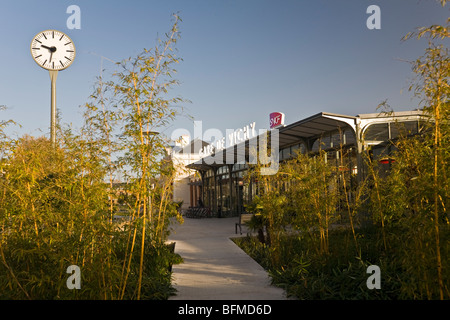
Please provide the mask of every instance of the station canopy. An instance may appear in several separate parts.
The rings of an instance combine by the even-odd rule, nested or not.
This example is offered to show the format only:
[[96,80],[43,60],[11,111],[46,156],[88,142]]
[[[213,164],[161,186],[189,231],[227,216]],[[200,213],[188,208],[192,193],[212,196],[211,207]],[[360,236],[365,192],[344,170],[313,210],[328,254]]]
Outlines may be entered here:
[[[278,128],[279,150],[294,144],[301,142],[311,141],[327,132],[351,128],[355,133],[356,117],[323,112],[319,113],[286,126]],[[187,166],[188,168],[203,171],[216,167],[220,167],[229,162],[229,159],[234,159],[234,163],[238,163],[238,159],[244,159],[249,153],[249,145],[256,145],[257,136],[253,138],[219,151]],[[269,136],[273,130],[268,130]],[[222,160],[217,162],[217,159]]]

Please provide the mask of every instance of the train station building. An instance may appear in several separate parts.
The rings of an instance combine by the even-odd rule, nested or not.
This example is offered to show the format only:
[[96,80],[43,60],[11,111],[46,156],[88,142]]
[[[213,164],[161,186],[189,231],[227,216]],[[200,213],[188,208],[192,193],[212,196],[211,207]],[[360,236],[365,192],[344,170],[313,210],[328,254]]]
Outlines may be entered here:
[[276,173],[279,163],[290,159],[299,152],[313,156],[323,150],[327,163],[335,165],[340,170],[351,176],[352,183],[359,183],[366,175],[362,153],[370,151],[370,157],[382,165],[389,166],[393,160],[389,156],[393,146],[390,142],[403,135],[420,134],[423,122],[427,120],[420,110],[402,112],[362,114],[351,116],[322,112],[286,125],[283,113],[271,113],[270,123],[271,129],[256,132],[254,123],[227,134],[222,141],[209,144],[202,141],[191,143],[186,151],[193,151],[194,155],[189,155],[191,161],[184,164],[189,173],[174,189],[184,188],[186,202],[185,207],[203,206],[210,209],[213,216],[237,216],[245,212],[245,206],[250,203],[259,190],[257,179],[244,179],[251,165],[258,161],[258,156],[254,154],[255,147],[262,155],[261,148],[265,148],[266,166],[273,169],[266,174]]

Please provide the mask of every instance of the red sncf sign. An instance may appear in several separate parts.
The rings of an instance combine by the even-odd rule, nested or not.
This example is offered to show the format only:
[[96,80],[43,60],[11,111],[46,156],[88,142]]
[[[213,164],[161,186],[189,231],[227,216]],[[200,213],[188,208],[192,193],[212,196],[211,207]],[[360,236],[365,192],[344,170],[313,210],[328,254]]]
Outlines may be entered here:
[[283,113],[277,112],[272,112],[274,113],[270,113],[270,129],[273,129],[284,125],[284,120],[285,116]]

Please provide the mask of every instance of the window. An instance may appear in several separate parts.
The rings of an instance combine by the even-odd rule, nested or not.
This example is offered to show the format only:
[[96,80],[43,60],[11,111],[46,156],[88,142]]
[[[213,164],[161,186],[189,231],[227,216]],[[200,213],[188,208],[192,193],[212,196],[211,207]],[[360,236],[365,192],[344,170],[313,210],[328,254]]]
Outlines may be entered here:
[[396,122],[377,124],[370,125],[366,130],[365,135],[365,141],[386,141],[390,139],[394,139],[400,136],[404,136],[418,133],[418,121],[406,121],[404,122]]
[[284,148],[282,151],[282,155],[281,160],[284,160],[289,158],[290,156],[290,147],[286,147],[288,148]]
[[353,144],[353,146],[356,142],[356,137],[354,131],[350,129],[344,131],[343,143],[344,145],[349,144]]
[[404,122],[398,122],[390,123],[390,129],[391,139],[398,138],[396,137],[410,135],[418,133],[418,122],[416,121],[406,121]]
[[301,151],[299,152],[303,151],[299,148],[304,145],[296,144],[298,145],[291,146],[291,156],[294,157],[297,155],[297,152]]
[[236,163],[238,164],[234,164],[232,170],[232,172],[234,172],[246,169],[247,167],[248,166],[244,163]]
[[223,166],[219,167],[219,168],[217,172],[217,174],[221,174],[228,173],[228,166]]
[[367,141],[385,141],[389,140],[389,130],[388,123],[383,123],[379,124],[373,124],[368,127],[365,132],[364,139]]

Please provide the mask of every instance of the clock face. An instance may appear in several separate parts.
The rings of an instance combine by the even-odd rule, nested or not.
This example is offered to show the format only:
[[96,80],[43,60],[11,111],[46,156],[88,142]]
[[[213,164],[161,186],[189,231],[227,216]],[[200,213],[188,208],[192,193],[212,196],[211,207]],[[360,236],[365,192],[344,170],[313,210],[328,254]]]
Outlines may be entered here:
[[48,70],[62,70],[71,65],[75,57],[75,47],[71,39],[65,34],[59,31],[53,30],[46,30],[36,35],[32,40],[30,49],[33,58],[38,65]]

